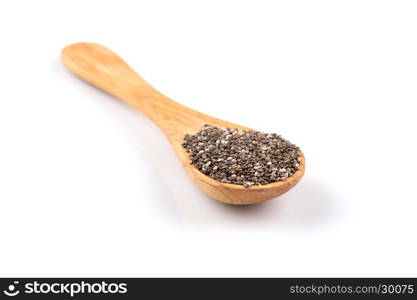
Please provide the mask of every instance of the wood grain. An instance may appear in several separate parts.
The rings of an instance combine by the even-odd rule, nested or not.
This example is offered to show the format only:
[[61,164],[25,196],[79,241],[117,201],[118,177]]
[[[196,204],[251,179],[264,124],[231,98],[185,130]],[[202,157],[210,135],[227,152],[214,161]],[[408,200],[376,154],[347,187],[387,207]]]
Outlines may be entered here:
[[304,154],[300,163],[300,169],[286,180],[270,184],[245,188],[240,185],[222,183],[203,174],[191,164],[188,154],[181,145],[185,134],[198,132],[206,123],[220,127],[240,128],[248,131],[249,128],[212,117],[186,107],[164,96],[146,82],[128,65],[118,56],[106,48],[98,44],[82,42],[70,45],[63,49],[61,57],[64,64],[69,70],[84,80],[138,109],[153,121],[154,121],[166,136],[173,147],[183,167],[192,179],[206,194],[219,201],[226,203],[238,205],[244,205],[257,203],[274,198],[290,190],[303,177],[305,166]]

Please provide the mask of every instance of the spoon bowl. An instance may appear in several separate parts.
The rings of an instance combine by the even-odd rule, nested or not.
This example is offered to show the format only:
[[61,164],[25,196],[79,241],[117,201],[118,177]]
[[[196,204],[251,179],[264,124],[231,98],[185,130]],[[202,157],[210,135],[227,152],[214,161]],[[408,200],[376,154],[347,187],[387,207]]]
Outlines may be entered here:
[[246,188],[241,185],[223,183],[207,176],[199,171],[190,161],[189,155],[182,146],[185,134],[193,134],[202,129],[205,124],[221,127],[236,128],[244,130],[252,130],[249,128],[212,117],[186,107],[161,94],[144,80],[118,56],[106,48],[98,44],[82,42],[70,45],[64,48],[61,55],[62,61],[66,68],[84,80],[136,108],[156,123],[156,124],[166,136],[176,152],[180,162],[188,174],[201,190],[214,199],[225,203],[237,205],[245,205],[257,203],[277,197],[288,191],[297,184],[304,174],[305,166],[305,157],[301,154],[300,168],[294,174],[283,181],[262,185],[253,186]]

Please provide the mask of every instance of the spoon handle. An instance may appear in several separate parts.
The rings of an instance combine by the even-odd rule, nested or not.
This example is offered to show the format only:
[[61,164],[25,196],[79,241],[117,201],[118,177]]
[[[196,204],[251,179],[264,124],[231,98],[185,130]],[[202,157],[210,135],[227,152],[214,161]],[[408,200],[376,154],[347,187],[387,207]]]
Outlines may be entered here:
[[65,66],[72,72],[81,78],[88,82],[138,109],[158,124],[160,122],[163,112],[169,111],[173,109],[186,108],[167,98],[156,90],[144,80],[125,62],[118,56],[108,49],[98,44],[82,42],[70,45],[64,48],[62,52],[61,58]]

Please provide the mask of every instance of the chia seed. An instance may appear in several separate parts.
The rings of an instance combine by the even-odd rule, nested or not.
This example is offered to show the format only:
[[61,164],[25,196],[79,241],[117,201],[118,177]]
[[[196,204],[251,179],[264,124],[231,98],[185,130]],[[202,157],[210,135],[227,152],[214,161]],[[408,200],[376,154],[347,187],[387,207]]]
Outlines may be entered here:
[[262,185],[285,180],[292,175],[300,168],[301,154],[300,148],[281,137],[281,136],[274,133],[268,134],[256,131],[246,131],[239,129],[221,128],[206,124],[201,130],[194,134],[186,134],[182,145],[188,153],[192,164],[202,173],[216,180],[226,183],[242,185],[248,187],[255,185]]

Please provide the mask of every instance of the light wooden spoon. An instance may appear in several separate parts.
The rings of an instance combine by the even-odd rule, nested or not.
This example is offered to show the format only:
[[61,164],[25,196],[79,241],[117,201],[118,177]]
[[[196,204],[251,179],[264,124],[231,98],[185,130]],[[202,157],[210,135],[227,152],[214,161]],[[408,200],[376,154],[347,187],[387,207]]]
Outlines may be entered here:
[[249,128],[218,119],[190,109],[164,96],[146,82],[118,56],[106,48],[98,44],[82,42],[71,45],[63,49],[61,58],[65,66],[72,72],[88,82],[138,109],[158,125],[166,136],[176,152],[182,165],[192,179],[206,194],[219,201],[226,203],[238,205],[244,205],[257,203],[274,198],[288,191],[300,180],[304,173],[305,165],[304,155],[301,155],[300,169],[284,181],[246,188],[241,185],[223,183],[206,176],[191,164],[189,156],[181,144],[186,133],[192,134],[202,129],[204,124],[210,124],[219,127],[239,128],[245,130],[250,130]]

